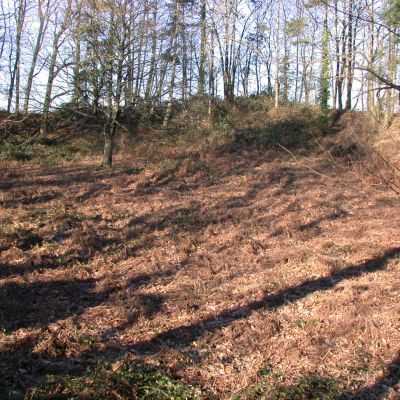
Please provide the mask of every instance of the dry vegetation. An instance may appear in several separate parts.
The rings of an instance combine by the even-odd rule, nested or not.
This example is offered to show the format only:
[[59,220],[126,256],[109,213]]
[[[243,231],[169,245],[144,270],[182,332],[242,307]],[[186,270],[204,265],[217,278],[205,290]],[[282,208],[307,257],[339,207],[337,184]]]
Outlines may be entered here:
[[[376,181],[340,161],[333,165],[323,153],[305,155],[304,150],[296,150],[296,161],[287,153],[253,147],[228,153],[219,142],[216,151],[206,151],[174,146],[148,145],[148,156],[128,163],[121,153],[113,171],[97,171],[95,161],[74,162],[62,167],[39,166],[19,161],[2,161],[0,185],[0,399],[212,399],[400,399],[400,230],[399,199],[394,192],[377,188]],[[242,147],[250,131],[235,136]]]

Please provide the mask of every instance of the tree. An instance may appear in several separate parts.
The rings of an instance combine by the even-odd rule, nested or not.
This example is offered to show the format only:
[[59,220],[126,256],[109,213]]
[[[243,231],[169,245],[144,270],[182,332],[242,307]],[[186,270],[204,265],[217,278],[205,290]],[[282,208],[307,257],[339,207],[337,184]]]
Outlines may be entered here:
[[[132,21],[133,11],[133,3],[128,0],[107,0],[100,2],[91,0],[85,8],[86,26],[82,36],[83,40],[88,51],[86,55],[85,63],[90,66],[95,75],[94,80],[96,84],[93,92],[96,105],[96,111],[101,112],[104,121],[103,126],[104,145],[102,167],[109,169],[112,165],[115,133],[122,106],[122,99],[123,77],[127,69],[128,55],[128,50],[130,46],[129,26]],[[99,97],[103,100],[104,106],[98,107]],[[89,91],[84,97],[89,100],[91,96]]]
[[201,17],[200,21],[201,31],[201,41],[200,52],[199,75],[199,86],[198,91],[201,96],[205,94],[206,72],[206,52],[207,30],[207,14],[206,0],[201,0],[201,14],[200,12]]
[[74,111],[94,114],[104,125],[108,144],[120,126],[119,114],[140,115],[143,122],[159,117],[165,128],[169,126],[174,104],[179,101],[184,107],[193,94],[204,95],[208,92],[209,112],[214,98],[221,96],[230,103],[238,96],[267,93],[277,107],[282,101],[314,103],[326,108],[331,105],[338,109],[366,108],[374,114],[380,104],[387,120],[398,108],[395,96],[400,89],[398,78],[398,60],[400,0],[372,0],[366,3],[360,0],[289,0],[285,1],[237,0],[116,0],[8,0],[0,5],[0,97],[8,112],[42,110],[42,134],[47,135],[51,112],[62,104],[68,104]]
[[180,31],[181,27],[181,20],[180,22],[182,5],[181,0],[175,0],[174,7],[172,13],[172,23],[171,36],[170,53],[172,68],[169,87],[168,90],[168,101],[163,123],[164,128],[168,127],[169,121],[171,117],[172,111],[172,107],[176,75],[176,71],[178,58],[178,35]]
[[24,114],[27,115],[29,111],[29,105],[31,94],[32,86],[38,59],[40,51],[42,47],[44,35],[46,31],[48,19],[50,11],[50,0],[37,0],[37,14],[39,21],[39,25],[37,30],[36,39],[35,45],[32,57],[25,93],[24,110]]
[[57,61],[59,54],[59,49],[66,37],[66,33],[71,24],[74,13],[72,1],[68,1],[65,8],[61,8],[61,1],[55,5],[61,9],[55,11],[54,16],[55,19],[54,24],[54,28],[50,59],[48,67],[48,75],[44,100],[42,114],[42,120],[40,133],[42,137],[46,137],[48,133],[48,127],[49,115],[52,99],[52,93],[54,81],[56,77],[60,72],[64,65],[57,66]]
[[10,78],[10,82],[8,98],[7,111],[10,112],[12,105],[13,97],[15,94],[15,113],[18,114],[20,110],[20,98],[21,60],[22,36],[26,15],[26,9],[27,5],[26,0],[17,0],[16,6],[15,19],[16,25],[15,48],[15,52],[14,61],[11,70]]
[[320,101],[320,105],[322,109],[328,109],[329,95],[330,80],[329,79],[329,55],[328,42],[329,38],[328,23],[328,9],[325,4],[324,17],[324,22],[321,47],[322,47],[321,73],[320,80],[320,91],[319,95]]

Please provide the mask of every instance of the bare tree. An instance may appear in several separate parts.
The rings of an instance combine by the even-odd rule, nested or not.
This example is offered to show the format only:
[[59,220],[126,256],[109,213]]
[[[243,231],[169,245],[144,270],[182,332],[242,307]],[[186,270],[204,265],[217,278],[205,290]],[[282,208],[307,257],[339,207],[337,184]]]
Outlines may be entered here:
[[50,9],[50,0],[37,0],[37,16],[39,20],[39,25],[37,31],[35,45],[33,53],[29,72],[25,91],[24,112],[26,114],[28,114],[33,80],[35,76],[35,72],[39,55],[43,42],[44,35],[47,27],[48,18]]
[[[66,37],[66,32],[71,25],[74,11],[72,2],[68,2],[65,8],[54,12],[54,30],[51,50],[50,61],[47,69],[48,71],[48,75],[44,100],[42,114],[42,122],[40,132],[41,136],[46,137],[48,133],[49,112],[51,108],[53,84],[56,77],[64,65],[57,66],[57,61],[59,54],[59,49]],[[56,3],[55,7],[60,7],[62,3]]]
[[15,113],[18,114],[20,110],[20,97],[21,61],[22,36],[26,15],[26,9],[27,5],[26,0],[18,0],[15,4],[16,33],[15,40],[15,55],[13,64],[11,72],[8,98],[7,111],[10,112],[12,105],[13,97],[15,94]]

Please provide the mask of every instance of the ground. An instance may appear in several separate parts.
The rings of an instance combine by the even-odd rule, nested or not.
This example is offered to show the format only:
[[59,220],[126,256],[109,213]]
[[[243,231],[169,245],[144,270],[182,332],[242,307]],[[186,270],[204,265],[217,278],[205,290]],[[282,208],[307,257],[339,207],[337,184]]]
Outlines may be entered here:
[[[40,167],[20,162],[2,163],[0,185],[0,341],[0,398],[47,398],[40,386],[57,376],[82,377],[88,367],[106,361],[114,372],[127,360],[161,369],[175,381],[198,388],[201,397],[221,399],[400,398],[400,218],[399,211],[400,199],[388,191],[369,187],[364,178],[350,168],[336,168],[317,156],[295,160],[288,155],[271,151],[234,154],[170,154],[166,161],[156,163],[118,159],[112,171],[97,170],[98,161],[55,167]],[[126,399],[116,390],[108,390],[107,398]],[[71,398],[58,386],[51,389],[63,398]],[[97,398],[88,392],[75,398]],[[89,378],[84,385],[95,386]]]

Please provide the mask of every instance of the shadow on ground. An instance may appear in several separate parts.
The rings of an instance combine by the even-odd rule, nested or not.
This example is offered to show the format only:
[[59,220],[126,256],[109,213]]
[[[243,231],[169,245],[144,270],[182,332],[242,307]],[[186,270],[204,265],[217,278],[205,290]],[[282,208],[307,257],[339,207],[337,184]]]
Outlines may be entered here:
[[[157,334],[151,339],[138,342],[125,348],[115,348],[113,344],[104,343],[102,352],[90,351],[85,355],[90,358],[112,360],[130,353],[154,354],[169,347],[183,349],[205,334],[218,330],[231,324],[235,321],[249,317],[252,312],[259,310],[274,310],[286,304],[295,302],[313,293],[332,289],[341,282],[348,279],[355,279],[363,275],[383,270],[387,261],[400,255],[400,248],[392,248],[380,256],[357,265],[352,265],[335,272],[328,276],[306,281],[298,285],[284,289],[272,294],[268,293],[260,300],[251,302],[244,306],[226,310],[218,314],[191,324],[169,329]],[[117,293],[121,288],[111,288],[98,293],[93,292],[95,280],[84,281],[38,282],[28,284],[8,284],[1,288],[0,295],[2,329],[10,330],[31,327],[45,327],[51,322],[80,314],[85,309],[106,302],[113,293]],[[388,369],[387,374],[370,387],[354,392],[343,393],[339,398],[367,398],[378,399],[400,380],[399,360],[397,359]],[[16,354],[25,352],[33,347],[34,343],[25,342],[12,350],[3,350],[0,354],[1,364],[6,365]],[[126,286],[137,288],[162,275],[172,276],[176,271],[172,271],[139,276]],[[155,312],[162,312],[162,296],[155,296],[144,301],[148,306],[144,313],[144,317],[150,317]],[[15,371],[9,375],[8,388],[25,386],[24,379],[17,364]],[[69,366],[69,373],[82,373],[82,365],[77,368],[71,367],[72,360],[65,359]],[[30,371],[37,375],[34,380],[31,375],[28,384],[39,378],[46,370]],[[6,369],[10,373],[10,363]],[[28,360],[33,355],[27,354]],[[101,337],[106,340],[107,334]],[[58,364],[64,360],[58,359]]]
[[[140,289],[159,281],[164,284],[174,278],[188,263],[187,259],[171,267],[149,273],[138,274],[124,281],[116,277],[114,285],[112,276],[108,276],[105,288],[101,279],[42,280],[6,282],[0,288],[0,327],[5,336],[25,331],[25,338],[0,348],[0,366],[5,372],[0,384],[4,386],[3,393],[16,389],[20,393],[38,384],[44,376],[50,372],[80,376],[85,373],[86,367],[99,360],[113,361],[130,354],[141,356],[154,356],[169,350],[184,351],[198,339],[206,335],[210,335],[240,320],[245,320],[256,311],[274,311],[287,304],[294,303],[314,293],[332,290],[341,282],[383,270],[388,260],[400,255],[400,247],[387,249],[381,256],[356,265],[350,265],[321,278],[307,280],[299,284],[276,291],[265,289],[263,297],[239,307],[233,307],[190,323],[171,328],[164,326],[149,339],[144,339],[125,346],[118,345],[111,339],[116,331],[123,332],[133,326],[139,318],[152,319],[155,315],[165,313],[164,306],[167,295],[161,291],[152,293],[140,293]],[[87,241],[89,250],[70,255],[72,262],[77,261],[83,264],[120,246],[124,248],[126,258],[134,257],[143,250],[151,248],[157,244],[160,232],[164,232],[169,244],[178,242],[184,234],[189,232],[198,237],[208,228],[226,221],[244,222],[251,217],[250,209],[264,190],[277,187],[272,196],[277,201],[287,201],[282,195],[291,194],[308,187],[305,179],[312,175],[309,171],[300,173],[294,168],[284,168],[269,175],[265,182],[258,182],[251,186],[243,196],[236,195],[223,199],[208,208],[196,200],[186,207],[161,205],[158,209],[141,214],[112,217],[108,220],[101,219],[104,231],[111,232],[109,237],[83,232],[81,221],[69,221],[69,225],[52,234],[51,239],[62,241],[76,236],[73,245],[77,247]],[[37,355],[33,351],[42,334],[47,332],[49,325],[69,319],[74,320],[89,310],[100,305],[110,307],[122,307],[125,311],[125,320],[118,326],[94,334],[97,347],[86,349],[78,357],[65,355],[60,352],[55,355]],[[136,173],[137,172],[88,172],[78,168],[62,178],[55,174],[49,179],[15,181],[11,180],[0,183],[0,189],[16,189],[21,184],[28,187],[52,185],[69,188],[78,182],[89,183],[90,187],[75,199],[82,204],[110,189],[110,185],[97,180]],[[373,385],[357,391],[345,391],[339,398],[379,399],[399,382],[399,359],[388,368],[387,373]],[[42,259],[26,266],[3,265],[0,271],[0,279],[41,269],[66,267],[67,263],[57,264]],[[0,205],[11,209],[20,203],[24,205],[37,204],[59,199],[58,194],[33,195],[29,193],[16,199],[8,199]],[[347,212],[338,210],[317,217],[310,222],[296,225],[292,229],[302,232],[316,231],[321,223],[347,217]],[[29,242],[20,241],[18,249],[29,251],[42,242]],[[264,217],[272,225],[281,218],[286,209],[273,216]],[[201,363],[201,356],[197,355],[197,362]],[[227,178],[228,174],[221,177],[221,181]],[[112,226],[119,222],[118,229]],[[35,329],[40,331],[31,334]]]

